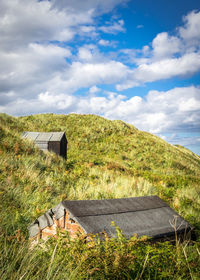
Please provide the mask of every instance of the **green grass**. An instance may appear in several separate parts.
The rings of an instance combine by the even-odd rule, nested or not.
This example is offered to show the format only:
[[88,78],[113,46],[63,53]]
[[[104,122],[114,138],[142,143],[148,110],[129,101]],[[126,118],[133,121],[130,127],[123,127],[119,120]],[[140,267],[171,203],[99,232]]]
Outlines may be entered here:
[[[0,113],[0,196],[1,200],[0,209],[0,246],[1,250],[0,265],[0,279],[198,279],[200,263],[199,247],[200,217],[200,157],[180,146],[172,146],[156,136],[138,130],[134,127],[121,121],[110,121],[94,115],[61,115],[47,114],[16,118]],[[115,198],[146,195],[157,194],[196,228],[197,240],[192,246],[187,243],[173,245],[166,242],[153,245],[145,241],[135,239],[127,241],[120,234],[118,240],[106,240],[100,243],[97,239],[86,244],[81,237],[76,241],[70,241],[67,236],[61,236],[56,240],[49,240],[46,244],[41,243],[33,250],[29,250],[27,227],[33,220],[64,199],[94,199]],[[68,139],[68,157],[66,161],[52,153],[44,153],[35,147],[31,142],[22,140],[20,136],[23,131],[65,131]]]

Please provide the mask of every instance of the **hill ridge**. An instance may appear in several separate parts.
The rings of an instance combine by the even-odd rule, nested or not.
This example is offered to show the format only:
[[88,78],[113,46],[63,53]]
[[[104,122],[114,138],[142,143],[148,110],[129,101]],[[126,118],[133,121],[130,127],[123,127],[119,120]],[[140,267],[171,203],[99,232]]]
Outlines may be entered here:
[[[0,235],[0,245],[3,268],[0,268],[0,275],[3,275],[2,279],[32,279],[45,278],[49,263],[56,267],[55,274],[56,279],[63,279],[63,271],[73,272],[77,280],[83,273],[88,280],[87,257],[94,252],[92,248],[82,247],[90,245],[79,243],[66,243],[66,237],[60,239],[57,244],[55,239],[47,243],[45,251],[42,247],[30,252],[29,243],[23,238],[28,238],[27,226],[34,220],[51,208],[59,204],[62,200],[99,199],[120,198],[149,195],[157,195],[165,201],[196,229],[198,239],[200,235],[200,196],[199,192],[200,186],[200,158],[178,147],[172,146],[156,136],[139,130],[120,121],[111,121],[97,116],[81,115],[39,115],[20,117],[12,117],[5,114],[0,114],[0,218],[1,222]],[[190,279],[190,271],[197,275],[198,263],[198,252],[185,245],[181,247],[171,247],[166,243],[155,248],[144,245],[139,241],[122,241],[124,237],[120,237],[121,243],[105,243],[108,245],[95,245],[96,250],[102,253],[98,256],[103,257],[112,271],[110,264],[113,263],[116,257],[120,254],[126,265],[120,267],[120,271],[133,272],[127,265],[127,258],[130,258],[130,263],[143,265],[144,259],[152,253],[160,265],[160,259],[166,257],[167,263],[162,268],[165,273],[164,279],[174,279],[174,270],[182,279]],[[45,153],[39,150],[32,142],[21,139],[21,132],[34,130],[57,131],[65,131],[68,139],[68,157],[67,161],[50,152]],[[79,256],[86,256],[81,265],[87,265],[79,271],[77,264],[72,262],[75,253]],[[158,273],[158,265],[152,264],[150,258],[147,265],[152,277]],[[185,256],[182,252],[181,270],[177,269],[180,265],[180,254],[183,250],[187,250],[188,258],[192,263],[188,272],[188,262],[185,264]],[[63,267],[63,257],[74,268]],[[107,250],[109,245],[110,250],[109,257],[100,250]],[[115,270],[110,278],[117,279],[118,275]],[[123,254],[123,248],[127,248],[127,254]],[[171,257],[178,260],[169,263]],[[55,257],[53,264],[51,261],[53,253]],[[145,250],[152,250],[147,254],[141,252],[148,252]],[[95,252],[93,259],[98,257]],[[137,246],[142,246],[135,252]],[[173,273],[169,276],[170,268]],[[168,257],[171,251],[173,256]],[[113,251],[113,245],[117,249]],[[60,256],[57,252],[63,252]],[[133,260],[130,254],[134,254]],[[95,263],[92,269],[96,268]],[[27,265],[27,260],[31,260]]]

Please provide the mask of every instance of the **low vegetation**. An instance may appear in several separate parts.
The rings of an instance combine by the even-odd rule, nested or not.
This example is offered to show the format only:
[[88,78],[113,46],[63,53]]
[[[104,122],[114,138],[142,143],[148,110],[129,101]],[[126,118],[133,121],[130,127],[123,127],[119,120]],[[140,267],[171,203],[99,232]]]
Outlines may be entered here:
[[[0,114],[0,219],[1,223],[0,232],[0,279],[149,279],[199,279],[200,251],[200,157],[188,150],[180,146],[172,146],[156,136],[138,130],[134,127],[121,121],[110,121],[94,115],[61,115],[47,114],[15,118],[4,114]],[[118,239],[106,239],[102,242],[96,237],[86,244],[83,236],[75,240],[71,240],[66,234],[60,233],[57,239],[52,239],[45,243],[41,241],[34,249],[30,250],[30,245],[28,239],[27,227],[33,220],[64,199],[94,199],[115,198],[157,194],[196,228],[197,241],[190,243],[186,242],[173,244],[166,242],[153,244],[146,238],[133,238],[126,240],[118,228]],[[67,161],[52,153],[44,153],[35,147],[31,142],[22,140],[20,136],[23,131],[65,131],[68,139],[68,157]]]

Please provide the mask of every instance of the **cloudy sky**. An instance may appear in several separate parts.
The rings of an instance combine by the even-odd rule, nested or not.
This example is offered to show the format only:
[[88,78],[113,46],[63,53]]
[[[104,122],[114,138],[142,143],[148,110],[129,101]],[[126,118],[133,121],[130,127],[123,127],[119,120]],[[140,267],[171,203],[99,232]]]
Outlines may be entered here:
[[97,114],[110,119],[120,119],[132,124],[138,128],[155,134],[173,144],[181,144],[200,155],[200,0],[175,0],[171,1],[161,0],[54,0],[46,1],[26,0],[0,0],[0,111],[16,116],[50,112],[62,114],[75,113],[88,114]]

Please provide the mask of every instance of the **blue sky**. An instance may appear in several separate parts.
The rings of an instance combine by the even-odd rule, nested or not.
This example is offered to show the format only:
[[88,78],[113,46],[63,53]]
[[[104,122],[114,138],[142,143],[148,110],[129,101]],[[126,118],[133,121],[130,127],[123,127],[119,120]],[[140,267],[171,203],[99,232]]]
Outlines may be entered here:
[[120,119],[132,124],[141,130],[156,134],[172,144],[180,144],[200,155],[200,1],[176,0],[172,1],[160,0],[72,0],[53,0],[49,1],[23,0],[1,0],[0,7],[0,111],[16,116],[51,112],[61,114],[77,113],[82,114],[95,114],[103,116],[109,119]]

